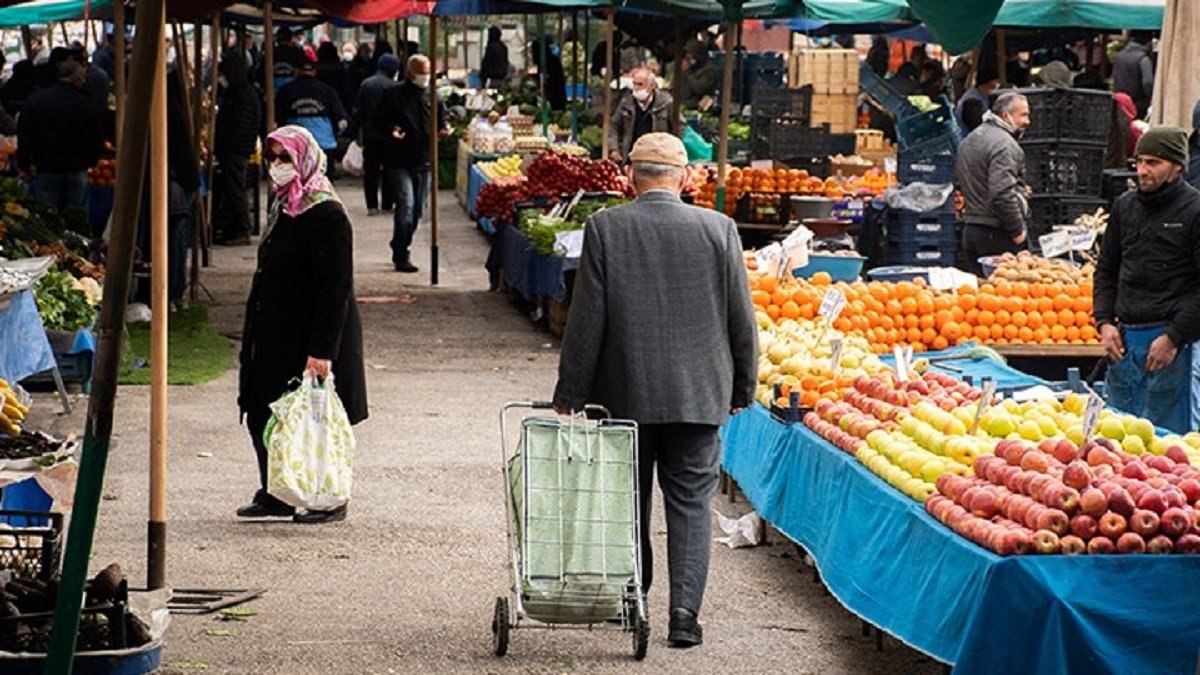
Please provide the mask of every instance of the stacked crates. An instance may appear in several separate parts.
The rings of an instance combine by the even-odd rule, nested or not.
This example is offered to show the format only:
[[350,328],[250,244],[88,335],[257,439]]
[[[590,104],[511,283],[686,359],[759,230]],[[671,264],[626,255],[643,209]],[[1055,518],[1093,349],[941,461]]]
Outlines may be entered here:
[[885,225],[887,236],[887,265],[938,266],[948,267],[955,265],[957,248],[956,216],[952,197],[941,206],[929,211],[921,212],[902,209],[888,209]]

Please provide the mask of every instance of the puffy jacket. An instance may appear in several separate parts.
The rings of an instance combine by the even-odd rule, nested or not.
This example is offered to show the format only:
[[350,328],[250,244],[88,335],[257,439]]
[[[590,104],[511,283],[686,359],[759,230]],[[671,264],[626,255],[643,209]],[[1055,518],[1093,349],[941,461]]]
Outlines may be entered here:
[[47,88],[37,92],[27,100],[18,119],[18,164],[23,169],[35,168],[39,173],[69,173],[86,170],[99,160],[104,141],[100,122],[85,93],[66,82],[59,81]]
[[[619,151],[623,158],[627,158],[636,139],[633,137],[637,104],[632,93],[628,93],[620,101],[613,115],[609,138],[609,149]],[[663,90],[656,90],[650,106],[652,132],[666,132],[675,133],[679,126],[673,118],[676,115],[671,95]]]
[[1025,227],[1028,216],[1028,205],[1024,195],[1025,186],[1024,174],[1025,155],[1011,127],[997,116],[989,112],[985,114],[983,123],[968,135],[959,146],[953,180],[964,196],[964,223],[998,228],[1013,237],[1018,237]]
[[1167,334],[1178,347],[1200,339],[1200,192],[1181,179],[1152,193],[1129,191],[1116,200],[1104,237],[1094,279],[1094,314],[1097,324],[1110,323],[1140,324],[1169,322]]

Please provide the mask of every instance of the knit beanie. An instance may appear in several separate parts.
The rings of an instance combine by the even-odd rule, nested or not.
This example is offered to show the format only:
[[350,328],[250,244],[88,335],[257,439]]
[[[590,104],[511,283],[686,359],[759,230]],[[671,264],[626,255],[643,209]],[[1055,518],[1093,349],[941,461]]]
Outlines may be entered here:
[[1154,156],[1181,166],[1187,166],[1189,161],[1188,150],[1188,133],[1182,128],[1171,126],[1157,126],[1149,129],[1141,137],[1136,146],[1135,156],[1147,155]]

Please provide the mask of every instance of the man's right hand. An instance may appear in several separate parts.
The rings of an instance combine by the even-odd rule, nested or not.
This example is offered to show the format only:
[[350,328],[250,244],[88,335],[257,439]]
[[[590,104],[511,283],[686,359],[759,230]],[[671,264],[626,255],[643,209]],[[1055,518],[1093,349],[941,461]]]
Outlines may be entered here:
[[1111,361],[1117,362],[1124,358],[1125,350],[1119,329],[1114,325],[1110,323],[1105,323],[1100,328],[1101,344],[1104,346],[1106,354]]
[[615,150],[609,152],[609,159],[615,163],[619,164],[622,163],[623,158],[620,152]]
[[1023,228],[1019,235],[1013,238],[1013,242],[1018,245],[1024,245],[1027,239],[1027,231]]

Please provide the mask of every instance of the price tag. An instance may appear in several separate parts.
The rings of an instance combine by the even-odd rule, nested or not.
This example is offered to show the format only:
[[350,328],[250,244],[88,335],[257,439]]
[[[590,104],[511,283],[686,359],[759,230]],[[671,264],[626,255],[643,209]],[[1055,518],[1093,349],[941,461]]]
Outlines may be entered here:
[[1099,415],[1104,406],[1103,400],[1093,390],[1090,394],[1084,414],[1083,421],[1083,430],[1085,439],[1090,440],[1098,423]]
[[555,250],[562,256],[566,258],[578,258],[581,256],[584,240],[584,231],[583,229],[557,233],[555,237]]
[[835,338],[831,340],[832,349],[831,360],[831,372],[835,377],[839,374],[841,357],[843,349],[843,338]]
[[825,295],[819,310],[819,314],[824,317],[830,325],[836,321],[846,306],[846,297],[839,289],[831,288]]
[[990,406],[996,389],[996,382],[993,380],[987,380],[983,385],[983,394],[980,400],[975,418],[971,428],[971,435],[975,434],[978,430],[981,419],[984,414]]
[[778,271],[783,255],[782,246],[777,242],[763,248],[758,249],[755,253],[755,258],[760,272],[771,275],[777,275]]
[[1097,231],[1089,228],[1080,228],[1070,235],[1070,248],[1074,251],[1090,251],[1094,245],[1097,235]]
[[901,382],[908,382],[910,377],[906,349],[899,345],[893,346],[893,354],[895,361],[895,369],[897,376]]
[[963,286],[978,287],[978,276],[948,267],[933,267],[928,269],[929,284],[933,288],[939,290],[954,290]]
[[1039,243],[1043,257],[1048,258],[1057,257],[1063,255],[1071,250],[1071,235],[1065,232],[1060,231],[1047,234],[1039,237]]

